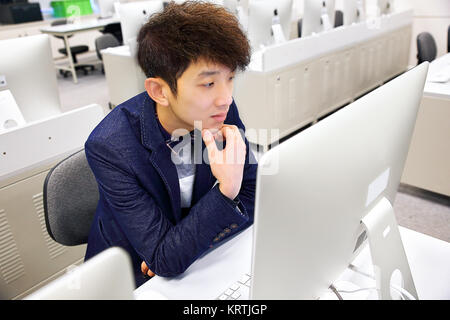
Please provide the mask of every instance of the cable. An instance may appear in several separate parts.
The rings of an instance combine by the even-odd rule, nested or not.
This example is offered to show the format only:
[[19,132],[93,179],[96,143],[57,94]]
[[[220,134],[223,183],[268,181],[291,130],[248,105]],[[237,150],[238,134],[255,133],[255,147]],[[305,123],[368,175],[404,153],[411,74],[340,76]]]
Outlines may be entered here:
[[371,279],[375,280],[375,277],[372,275],[363,271],[358,267],[350,263],[348,268],[355,272],[367,277],[371,278]]
[[[343,300],[342,296],[338,293],[353,293],[361,291],[370,290],[375,290],[379,291],[379,289],[375,287],[359,288],[360,289],[350,290],[337,290],[335,286],[333,284],[329,287],[333,292],[339,299],[339,300]],[[405,289],[396,285],[392,284],[391,283],[390,287],[399,293],[402,300],[405,300],[405,296],[408,300],[417,300],[416,298]],[[350,269],[355,272],[372,279],[375,280],[377,279],[374,276],[367,273],[363,271],[358,267],[352,264],[349,264],[349,269]]]
[[343,300],[342,296],[340,295],[338,291],[332,283],[329,288],[330,288],[337,297],[339,300]]
[[415,297],[406,290],[403,288],[396,285],[391,285],[391,289],[392,288],[408,298],[408,300],[418,300]]

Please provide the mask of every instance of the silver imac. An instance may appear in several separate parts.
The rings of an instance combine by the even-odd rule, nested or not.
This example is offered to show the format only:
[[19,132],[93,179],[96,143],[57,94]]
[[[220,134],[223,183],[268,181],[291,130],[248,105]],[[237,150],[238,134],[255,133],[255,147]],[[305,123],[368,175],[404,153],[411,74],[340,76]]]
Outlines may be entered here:
[[98,1],[99,13],[99,18],[103,19],[106,18],[110,18],[116,15],[115,3],[119,3],[122,1],[120,0],[96,0]]
[[112,247],[100,253],[91,259],[78,266],[71,268],[62,276],[24,298],[24,300],[134,300],[134,288],[135,284],[130,257],[126,251],[118,247]]
[[304,37],[323,31],[323,25],[321,16],[322,14],[322,10],[324,7],[324,2],[317,0],[304,0],[304,10],[302,20],[302,30],[301,37]]
[[393,12],[394,10],[394,0],[378,0],[378,5],[380,14],[388,14]]
[[363,243],[369,245],[377,280],[380,285],[379,298],[390,299],[389,282],[392,274],[397,268],[401,272],[404,282],[404,289],[417,298],[416,291],[395,219],[392,207],[400,181],[422,95],[429,63],[423,63],[375,90],[265,153],[259,161],[256,187],[251,296],[252,299],[317,299],[345,271],[361,247],[361,239],[367,238]]
[[154,0],[152,1],[141,1],[125,3],[121,3],[118,9],[120,20],[123,39],[123,43],[130,46],[130,50],[132,55],[134,55],[136,51],[137,39],[138,34],[141,28],[148,20],[152,14],[159,12],[163,10],[163,2]]
[[358,20],[358,11],[357,0],[343,0],[343,24],[347,26],[357,22]]
[[274,44],[275,42],[273,30],[272,26],[276,23],[281,25],[282,32],[285,40],[288,40],[290,36],[291,23],[292,7],[293,3],[292,0],[279,0],[275,1],[269,0],[250,0],[248,10],[248,28],[247,33],[251,46],[254,51],[257,51],[263,48]]
[[30,122],[39,120],[62,113],[56,73],[52,56],[50,40],[48,35],[38,35],[4,40],[0,40],[0,91],[9,90],[14,98],[26,122]]
[[325,5],[325,10],[323,10],[322,17],[324,13],[326,13],[328,17],[330,25],[329,28],[334,28],[335,22],[335,0],[326,0],[322,1],[322,5],[324,1]]

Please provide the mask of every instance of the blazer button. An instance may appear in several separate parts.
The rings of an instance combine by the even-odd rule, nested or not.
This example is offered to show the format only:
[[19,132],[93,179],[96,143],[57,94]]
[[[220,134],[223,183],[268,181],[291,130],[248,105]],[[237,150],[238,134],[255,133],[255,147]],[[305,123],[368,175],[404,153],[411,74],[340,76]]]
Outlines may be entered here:
[[230,228],[231,226],[231,229],[234,229],[238,227],[239,226],[235,223],[231,224]]
[[231,229],[227,228],[225,229],[224,230],[225,233],[230,233],[231,231]]
[[225,235],[224,231],[223,233],[222,231],[219,235],[220,237],[224,237]]
[[217,238],[214,238],[213,242],[218,242],[219,241],[219,237],[215,237]]

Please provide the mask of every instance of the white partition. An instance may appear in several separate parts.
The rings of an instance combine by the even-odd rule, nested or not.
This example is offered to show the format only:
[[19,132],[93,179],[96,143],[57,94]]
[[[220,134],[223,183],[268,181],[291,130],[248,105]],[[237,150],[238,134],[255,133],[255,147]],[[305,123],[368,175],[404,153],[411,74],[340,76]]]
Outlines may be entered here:
[[19,128],[10,130],[0,135],[0,299],[19,299],[63,273],[71,265],[83,261],[86,245],[70,247],[60,245],[51,239],[46,228],[43,206],[43,185],[48,171],[57,163],[73,152],[83,148],[85,141],[92,130],[104,117],[103,108],[99,105],[91,105],[43,120],[27,124]]
[[314,122],[378,86],[407,69],[410,46],[412,11],[398,13],[382,16],[376,24],[375,30],[372,24],[361,23],[334,29],[328,32],[293,40],[286,43],[268,48],[253,60],[249,69],[236,77],[233,95],[246,128],[256,132],[278,130],[278,134],[265,140],[261,137],[249,136],[249,141],[265,148],[298,129]]

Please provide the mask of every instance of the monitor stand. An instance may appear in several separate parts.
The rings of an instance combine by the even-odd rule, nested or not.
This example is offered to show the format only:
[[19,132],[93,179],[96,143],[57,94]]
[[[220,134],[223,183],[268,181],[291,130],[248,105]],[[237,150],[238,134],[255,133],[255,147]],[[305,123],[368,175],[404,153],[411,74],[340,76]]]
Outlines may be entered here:
[[278,44],[286,42],[286,38],[283,32],[282,27],[280,24],[273,24],[272,27],[272,31],[274,42],[274,44]]
[[400,286],[416,299],[418,299],[418,297],[401,238],[393,209],[389,201],[383,197],[376,205],[361,221],[366,231],[373,265],[377,288],[379,291],[379,298],[383,300],[388,300],[393,298],[391,292],[391,278],[395,270],[399,270],[403,280]]
[[323,28],[323,31],[328,31],[332,29],[332,28],[329,16],[327,13],[325,13],[321,15],[321,20]]

